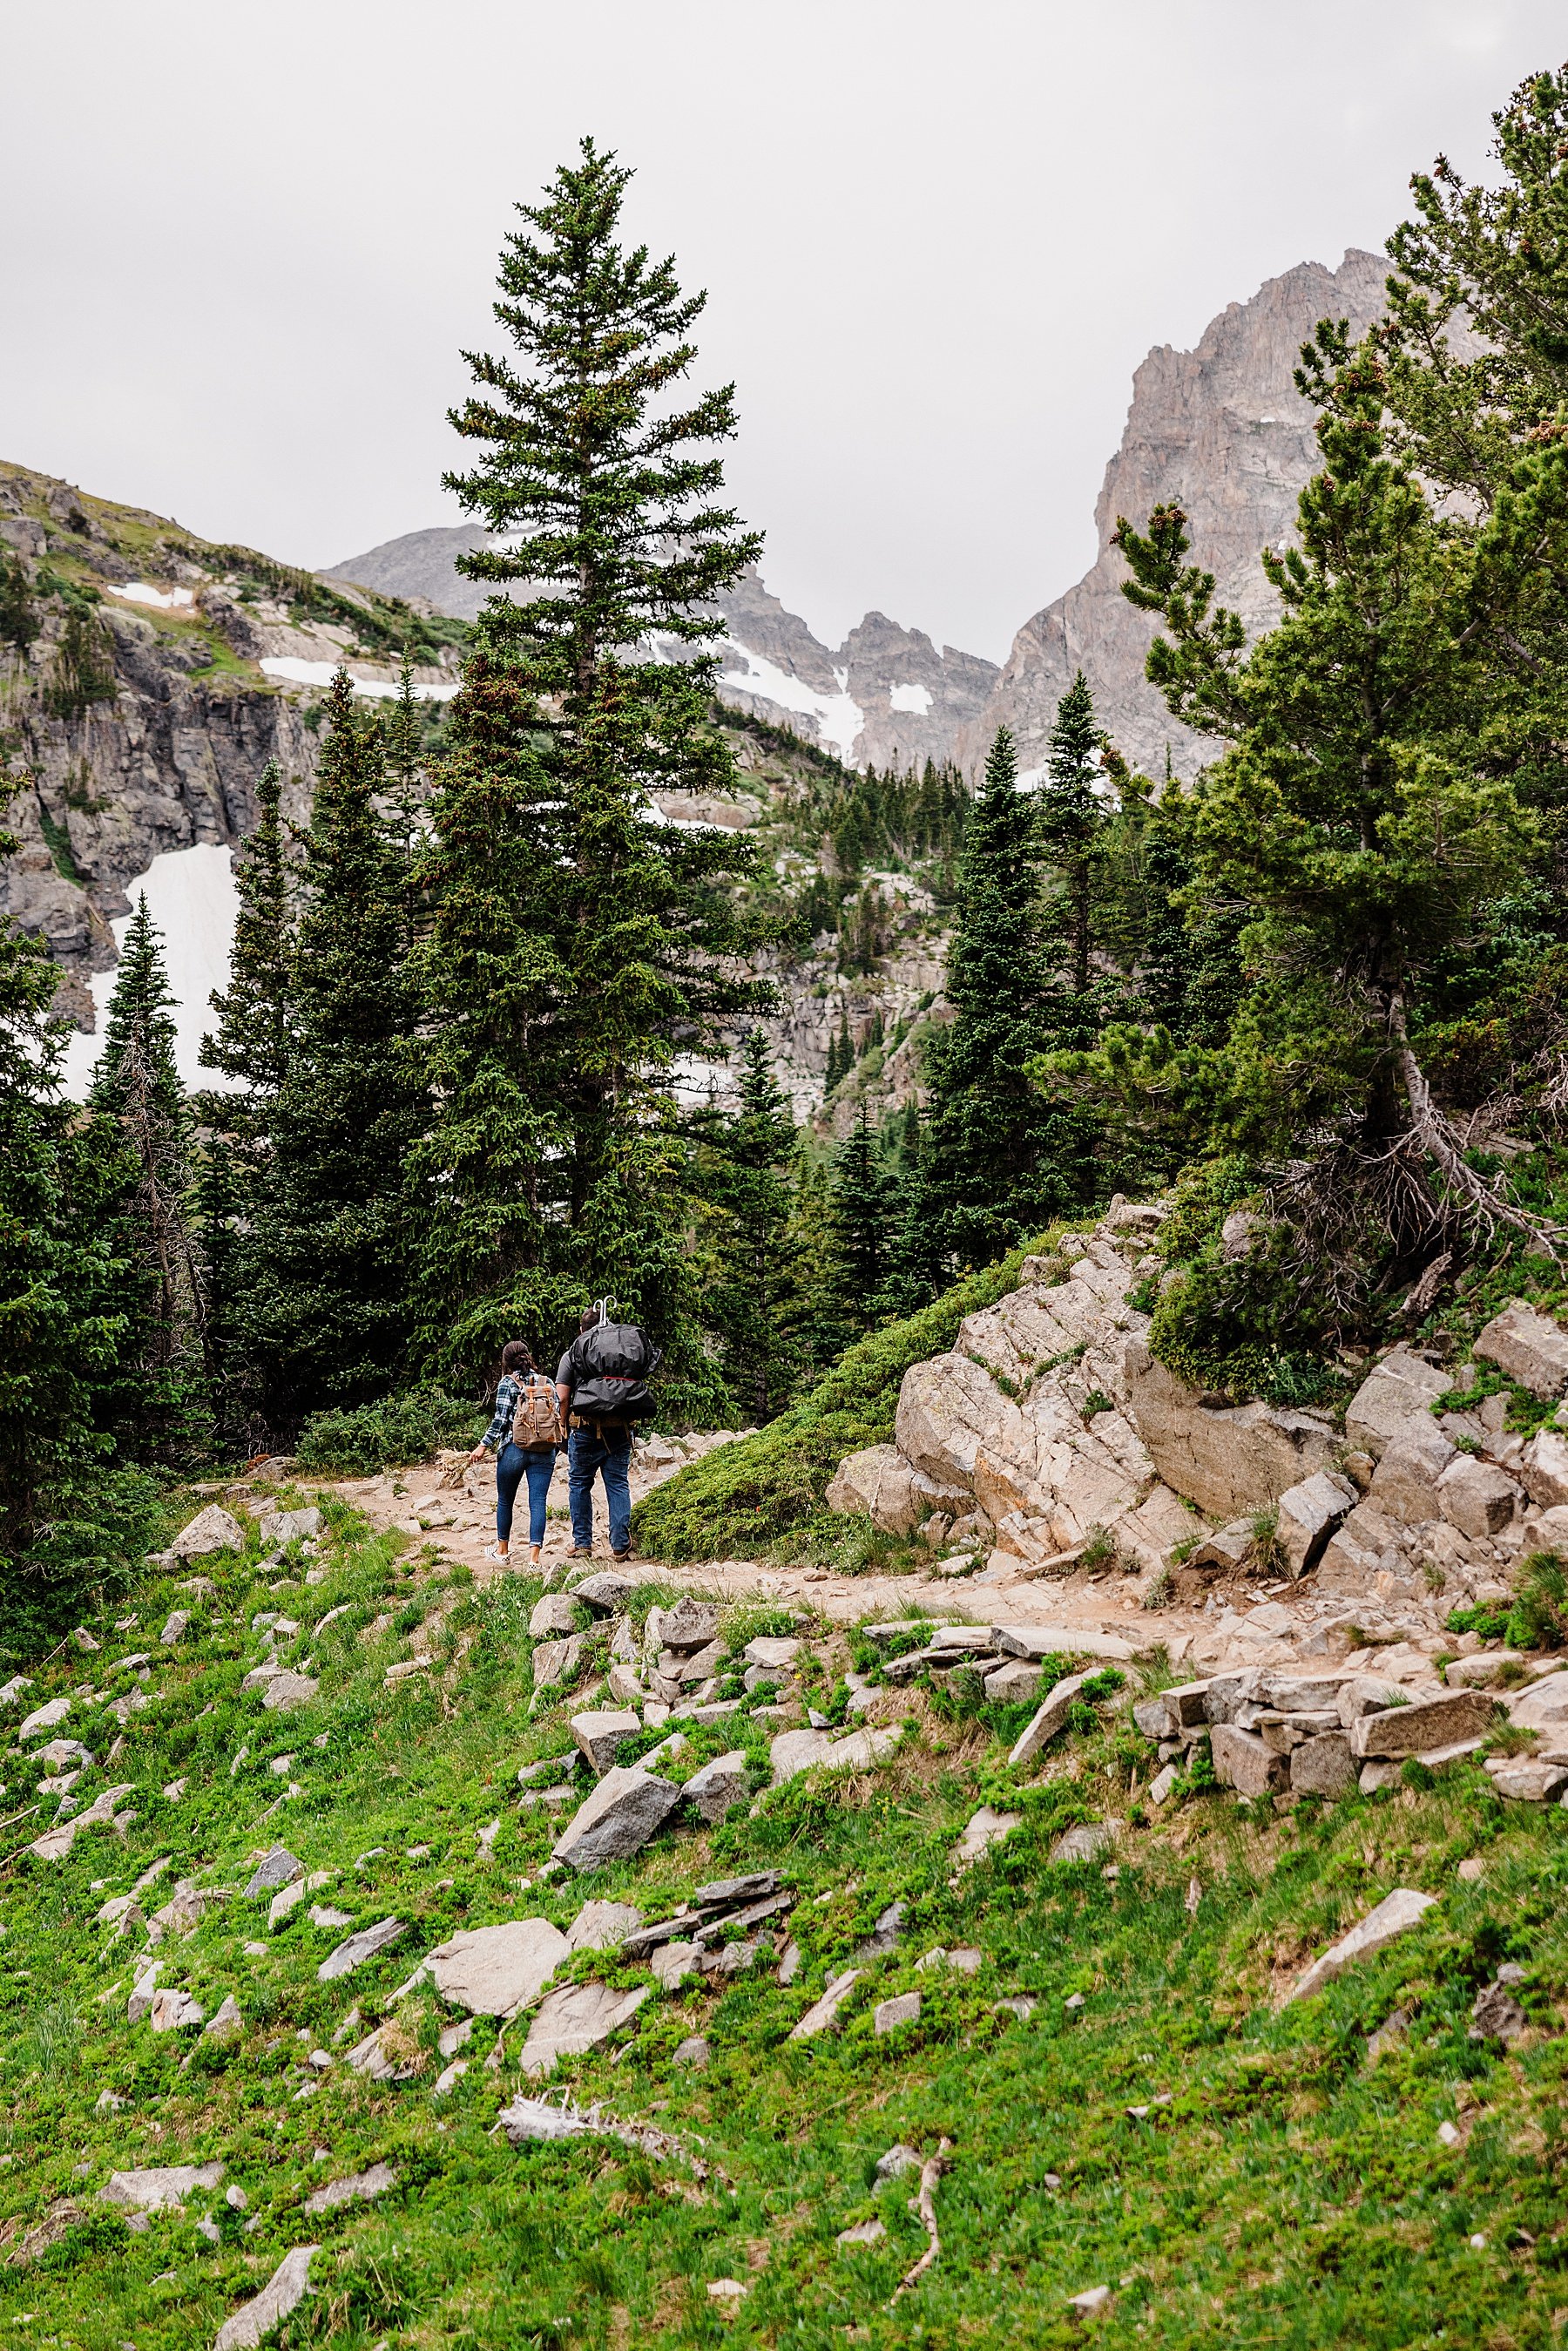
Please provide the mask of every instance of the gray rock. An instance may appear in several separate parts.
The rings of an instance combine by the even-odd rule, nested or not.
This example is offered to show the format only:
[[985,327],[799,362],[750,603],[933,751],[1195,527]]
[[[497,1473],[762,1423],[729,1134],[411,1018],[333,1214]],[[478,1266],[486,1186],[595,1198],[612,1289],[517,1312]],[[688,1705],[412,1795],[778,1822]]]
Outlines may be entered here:
[[713,1643],[719,1633],[720,1613],[716,1604],[701,1602],[683,1594],[674,1608],[662,1612],[659,1622],[659,1638],[664,1648],[680,1652],[701,1651]]
[[1349,1967],[1375,1954],[1418,1924],[1437,1898],[1411,1889],[1396,1889],[1348,1933],[1316,1959],[1288,1994],[1285,2005],[1314,1993]]
[[1315,1566],[1334,1529],[1358,1502],[1358,1491],[1349,1479],[1334,1471],[1322,1470],[1282,1493],[1276,1507],[1276,1545],[1283,1556],[1286,1574],[1298,1579]]
[[1526,1489],[1532,1499],[1548,1510],[1568,1504],[1568,1437],[1556,1429],[1544,1428],[1537,1432],[1524,1448],[1518,1466]]
[[1541,1803],[1555,1801],[1568,1786],[1568,1766],[1543,1761],[1519,1758],[1489,1761],[1487,1770],[1494,1792],[1508,1801]]
[[587,1604],[596,1615],[611,1616],[627,1606],[637,1588],[635,1580],[609,1570],[591,1574],[574,1587],[572,1596]]
[[596,1709],[571,1717],[568,1727],[576,1744],[595,1771],[604,1775],[613,1767],[622,1740],[637,1735],[643,1728],[636,1712],[625,1708],[617,1709]]
[[642,1913],[630,1906],[606,1900],[592,1900],[585,1904],[566,1931],[566,1938],[569,1950],[618,1949],[634,1931],[643,1924]]
[[628,1858],[644,1846],[680,1801],[680,1789],[634,1766],[610,1768],[575,1815],[554,1847],[554,1858],[587,1872],[614,1860]]
[[1043,1677],[1043,1667],[1020,1659],[1012,1659],[986,1675],[983,1686],[987,1701],[993,1704],[1025,1704],[1036,1701]]
[[572,1634],[566,1638],[540,1641],[534,1649],[531,1661],[534,1685],[537,1688],[550,1685],[566,1688],[577,1678],[582,1670],[587,1646],[586,1637],[580,1634]]
[[1171,1726],[1163,1693],[1134,1703],[1132,1711],[1135,1726],[1145,1738],[1155,1740],[1163,1740],[1171,1735]]
[[788,2036],[793,2042],[809,2039],[832,2027],[857,1983],[860,1980],[861,1970],[853,1969],[842,1972],[830,1980],[823,1994],[796,2023]]
[[1065,1832],[1051,1847],[1050,1859],[1058,1864],[1092,1862],[1114,1846],[1115,1838],[1122,1824],[1119,1821],[1108,1820],[1076,1826]]
[[171,2166],[114,2171],[99,2193],[99,2200],[131,2210],[142,2211],[180,2207],[185,2197],[199,2190],[209,2191],[221,2185],[226,2166],[220,2160],[198,2166]]
[[1511,2043],[1529,2029],[1527,2013],[1500,1973],[1499,1980],[1482,1989],[1471,2006],[1472,2038]]
[[687,2038],[679,2044],[673,2053],[672,2063],[679,2066],[704,2069],[709,2064],[711,2057],[711,2044],[705,2036],[694,2035]]
[[576,1748],[562,1754],[544,1759],[520,1768],[516,1776],[520,1786],[551,1784],[573,1777],[581,1768],[582,1757]]
[[149,2013],[149,2022],[153,2032],[192,2030],[202,2024],[205,2012],[201,2003],[189,1991],[170,1986],[153,1992]]
[[319,1690],[318,1679],[290,1670],[283,1670],[266,1679],[263,1702],[265,1711],[295,1711],[314,1700]]
[[890,1954],[902,1943],[909,1906],[903,1900],[895,1900],[878,1916],[872,1934],[862,1942],[856,1954],[857,1959],[863,1962]]
[[287,2318],[309,2293],[309,2266],[317,2246],[308,2245],[291,2249],[259,2295],[231,2314],[214,2339],[213,2351],[251,2351]]
[[1428,1417],[1413,1421],[1389,1439],[1379,1460],[1369,1489],[1367,1500],[1388,1518],[1408,1525],[1418,1525],[1439,1516],[1438,1482],[1455,1458],[1455,1447],[1434,1421]]
[[657,1980],[666,1992],[673,1991],[682,1981],[700,1973],[704,1955],[701,1947],[693,1941],[673,1938],[656,1950],[649,1963]]
[[769,1869],[704,1883],[696,1888],[693,1899],[706,1912],[728,1909],[770,1898],[781,1891],[784,1882],[781,1871]]
[[732,1750],[706,1763],[688,1781],[682,1792],[707,1825],[716,1824],[746,1795],[748,1785],[748,1767],[743,1750]]
[[1463,1689],[1364,1716],[1350,1727],[1351,1751],[1361,1760],[1403,1758],[1482,1735],[1497,1718],[1497,1703],[1483,1692]]
[[826,1760],[835,1742],[833,1733],[806,1729],[784,1732],[773,1740],[770,1749],[773,1786],[778,1787],[803,1771]]
[[1201,1510],[1226,1522],[1262,1505],[1331,1463],[1337,1441],[1332,1426],[1314,1416],[1256,1403],[1233,1407],[1211,1408],[1151,1353],[1146,1337],[1135,1336],[1127,1341],[1124,1359],[1129,1384],[1128,1416],[1167,1487],[1196,1502]]
[[571,1636],[576,1630],[576,1604],[570,1595],[563,1593],[546,1593],[536,1603],[530,1616],[528,1629],[530,1638],[536,1642],[552,1638]]
[[1461,1533],[1473,1540],[1487,1540],[1511,1524],[1521,1499],[1519,1484],[1493,1464],[1462,1453],[1450,1463],[1438,1482],[1438,1503],[1443,1517]]
[[506,2016],[535,1998],[576,1946],[547,1919],[534,1917],[458,1932],[431,1953],[425,1966],[444,1999],[476,2014]]
[[243,1549],[244,1535],[241,1524],[229,1511],[216,1504],[210,1504],[201,1510],[174,1539],[169,1549],[176,1558],[182,1560],[226,1550]]
[[875,2172],[875,2183],[877,2188],[885,2186],[912,2170],[919,2171],[921,2168],[921,2158],[916,2151],[903,2143],[897,2143],[877,2160]]
[[242,2035],[244,2027],[242,2013],[233,1994],[229,1994],[203,2028],[202,2037],[225,2042],[236,2040]]
[[1346,1442],[1379,1461],[1389,1442],[1415,1420],[1429,1420],[1429,1406],[1451,1385],[1449,1374],[1402,1346],[1394,1348],[1363,1383],[1345,1410]]
[[1310,1739],[1294,1748],[1290,1762],[1290,1784],[1293,1792],[1315,1794],[1336,1800],[1351,1792],[1357,1784],[1359,1771],[1349,1740],[1343,1730],[1330,1730]]
[[173,1646],[182,1639],[192,1620],[192,1612],[186,1610],[176,1610],[171,1614],[161,1629],[160,1638],[161,1645]]
[[531,2075],[549,2072],[561,2058],[579,2054],[601,2044],[630,2020],[650,1994],[649,1986],[641,1986],[628,1991],[618,1991],[599,1982],[564,1985],[546,1996],[533,2022],[520,2060],[524,2072]]
[[388,2163],[379,2162],[359,2174],[339,2177],[305,2199],[304,2210],[314,2217],[358,2200],[370,2200],[390,2190],[397,2183],[397,2175]]
[[873,2026],[875,2033],[879,2036],[885,2035],[906,2024],[917,2022],[920,2014],[921,1996],[917,1990],[883,2000],[873,2009]]
[[1076,1674],[1059,1680],[1048,1693],[1010,1753],[1009,1761],[1015,1770],[1032,1761],[1065,1725],[1070,1709],[1080,1696],[1088,1674]]
[[[720,1672],[725,1655],[722,1645],[716,1641],[687,1656],[671,1650],[661,1653],[659,1670],[668,1677],[677,1679],[683,1687],[694,1687],[712,1679]],[[746,1687],[751,1687],[756,1686],[748,1679]]]
[[320,1508],[309,1507],[288,1511],[275,1510],[264,1514],[259,1521],[262,1542],[268,1547],[282,1549],[293,1541],[318,1537],[322,1531],[323,1520]]
[[62,1697],[45,1703],[26,1717],[18,1728],[17,1738],[25,1742],[38,1738],[54,1729],[67,1718],[71,1709],[71,1699]]
[[1210,1743],[1215,1777],[1221,1785],[1232,1787],[1239,1794],[1253,1797],[1285,1787],[1290,1774],[1287,1758],[1272,1751],[1258,1735],[1231,1722],[1214,1725]]
[[750,1664],[764,1668],[784,1670],[795,1663],[804,1646],[800,1640],[794,1638],[758,1636],[747,1645],[744,1655]]
[[1568,1335],[1552,1317],[1542,1313],[1521,1298],[1510,1301],[1479,1333],[1471,1349],[1477,1359],[1492,1364],[1542,1400],[1560,1395],[1568,1388]]
[[1247,1513],[1210,1532],[1189,1555],[1186,1563],[1196,1569],[1213,1568],[1234,1574],[1243,1568],[1253,1552],[1257,1541],[1253,1513]]
[[407,1923],[395,1917],[388,1917],[346,1939],[321,1962],[317,1970],[317,1980],[322,1982],[336,1980],[370,1960],[400,1938],[408,1930]]

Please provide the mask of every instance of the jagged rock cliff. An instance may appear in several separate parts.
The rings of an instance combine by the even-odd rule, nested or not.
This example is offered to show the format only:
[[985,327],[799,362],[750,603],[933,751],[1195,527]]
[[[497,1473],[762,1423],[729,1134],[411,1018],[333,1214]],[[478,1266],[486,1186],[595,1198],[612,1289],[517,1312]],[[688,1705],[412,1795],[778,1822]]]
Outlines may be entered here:
[[[749,572],[718,601],[727,633],[720,646],[720,697],[731,706],[792,731],[858,768],[898,768],[950,759],[961,731],[976,720],[999,677],[995,664],[950,647],[940,651],[923,632],[904,628],[878,611],[869,611],[834,653],[815,639],[806,622],[769,592],[758,573]],[[344,561],[320,576],[428,602],[442,611],[472,621],[484,601],[484,588],[454,569],[459,555],[489,542],[486,531],[471,525],[413,531]],[[681,658],[682,648],[671,639],[666,649],[671,658]]]
[[1293,387],[1299,350],[1323,318],[1345,318],[1359,333],[1381,313],[1386,261],[1352,248],[1336,271],[1308,262],[1267,281],[1247,303],[1232,303],[1210,325],[1193,351],[1156,347],[1138,369],[1123,442],[1108,465],[1096,512],[1099,553],[1085,578],[1024,623],[983,710],[957,737],[957,756],[967,768],[979,765],[999,725],[1012,729],[1024,771],[1038,769],[1059,699],[1080,667],[1088,678],[1101,719],[1125,757],[1147,772],[1163,775],[1168,745],[1174,772],[1188,778],[1213,750],[1174,721],[1143,674],[1154,624],[1119,592],[1127,569],[1109,541],[1121,515],[1141,528],[1155,505],[1175,501],[1189,514],[1196,559],[1217,576],[1219,598],[1258,632],[1272,619],[1274,603],[1257,559],[1262,547],[1281,545],[1293,530],[1297,496],[1318,462],[1312,412]]

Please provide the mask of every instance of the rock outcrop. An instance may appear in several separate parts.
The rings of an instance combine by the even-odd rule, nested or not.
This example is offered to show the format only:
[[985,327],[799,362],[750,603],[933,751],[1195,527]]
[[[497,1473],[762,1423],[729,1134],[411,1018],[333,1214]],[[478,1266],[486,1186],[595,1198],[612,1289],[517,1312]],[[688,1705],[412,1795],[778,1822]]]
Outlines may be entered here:
[[1119,593],[1127,568],[1110,541],[1120,515],[1142,530],[1156,505],[1176,502],[1188,514],[1195,559],[1217,576],[1219,598],[1257,633],[1272,621],[1276,605],[1257,558],[1264,545],[1279,546],[1293,535],[1297,496],[1319,462],[1312,412],[1292,383],[1300,349],[1323,318],[1345,319],[1357,334],[1382,311],[1387,264],[1378,256],[1352,249],[1335,271],[1309,262],[1268,281],[1246,303],[1231,303],[1209,327],[1191,352],[1157,346],[1137,370],[1122,445],[1108,465],[1096,509],[1098,555],[1086,577],[1022,626],[996,685],[976,721],[959,735],[957,755],[966,768],[976,768],[1000,724],[1013,730],[1023,770],[1039,768],[1058,702],[1080,667],[1093,688],[1099,719],[1126,758],[1157,778],[1164,773],[1168,746],[1174,772],[1189,778],[1213,749],[1173,719],[1143,671],[1155,624]]

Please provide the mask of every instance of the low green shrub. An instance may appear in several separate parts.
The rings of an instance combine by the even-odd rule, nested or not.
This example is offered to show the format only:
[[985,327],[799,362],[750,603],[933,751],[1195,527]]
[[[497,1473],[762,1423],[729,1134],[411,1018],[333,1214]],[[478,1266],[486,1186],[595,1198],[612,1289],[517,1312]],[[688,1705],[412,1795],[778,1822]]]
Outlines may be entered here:
[[1532,1553],[1522,1562],[1512,1604],[1507,1618],[1505,1636],[1512,1647],[1520,1649],[1560,1648],[1568,1637],[1568,1573],[1561,1557],[1553,1552]]
[[370,1476],[391,1465],[427,1459],[440,1447],[475,1439],[482,1425],[478,1407],[433,1387],[390,1395],[362,1406],[317,1412],[305,1423],[296,1447],[297,1458],[305,1468]]

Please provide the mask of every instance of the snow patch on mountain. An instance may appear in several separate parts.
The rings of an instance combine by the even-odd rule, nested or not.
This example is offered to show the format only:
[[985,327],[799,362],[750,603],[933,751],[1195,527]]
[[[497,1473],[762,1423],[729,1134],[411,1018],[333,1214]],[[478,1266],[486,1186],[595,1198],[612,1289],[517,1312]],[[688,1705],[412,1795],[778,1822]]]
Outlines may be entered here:
[[760,653],[753,652],[731,639],[726,639],[720,652],[723,665],[719,683],[732,702],[751,697],[815,719],[821,740],[849,763],[857,739],[865,726],[865,711],[847,691],[847,671],[836,668],[833,673],[840,690],[836,695],[825,695]]
[[[110,924],[117,948],[122,951],[138,899],[145,893],[150,914],[161,934],[177,1029],[176,1062],[186,1086],[231,1090],[235,1083],[220,1072],[202,1068],[198,1058],[202,1037],[215,1025],[209,1000],[213,990],[226,990],[230,980],[230,954],[239,901],[228,847],[205,843],[160,854],[126,889],[131,910]],[[106,1018],[118,971],[113,969],[92,975],[88,982],[96,1016],[95,1034],[73,1030],[67,1039],[63,1089],[69,1100],[85,1100],[105,1041]]]

